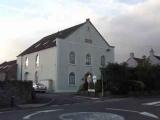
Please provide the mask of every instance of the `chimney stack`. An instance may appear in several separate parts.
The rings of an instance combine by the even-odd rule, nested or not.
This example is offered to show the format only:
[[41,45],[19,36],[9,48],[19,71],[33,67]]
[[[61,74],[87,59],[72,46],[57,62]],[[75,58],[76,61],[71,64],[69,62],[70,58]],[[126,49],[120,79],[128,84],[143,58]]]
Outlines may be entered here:
[[130,54],[131,59],[132,58],[134,58],[134,53],[132,51]]
[[150,54],[150,56],[153,56],[154,55],[154,51],[151,47]]
[[86,22],[90,21],[89,17],[88,19],[87,17]]

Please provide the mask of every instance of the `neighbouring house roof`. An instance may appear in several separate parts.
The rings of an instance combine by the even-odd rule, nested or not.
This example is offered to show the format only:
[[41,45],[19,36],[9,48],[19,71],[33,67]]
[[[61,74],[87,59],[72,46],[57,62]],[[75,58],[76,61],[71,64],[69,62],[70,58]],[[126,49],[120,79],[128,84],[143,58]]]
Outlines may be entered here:
[[4,63],[0,64],[0,72],[6,72],[13,68],[17,66],[16,60],[12,60],[14,61],[2,62]]
[[139,63],[137,64],[142,64],[144,61],[144,59],[139,58],[135,58],[134,56],[134,60],[135,60]]
[[53,34],[49,35],[45,37],[40,40],[24,51],[19,55],[17,56],[22,56],[27,54],[39,51],[45,49],[50,48],[56,46],[56,42],[55,40],[56,38],[60,38],[64,39],[65,38],[71,34],[75,31],[80,27],[85,24],[85,22],[80,24],[79,24],[69,28],[65,29],[61,31],[59,31]]
[[[133,58],[136,62],[137,61],[138,64],[142,64],[144,61],[144,59],[140,58],[133,57],[135,58]],[[126,61],[129,61],[131,58],[130,58]],[[126,62],[126,63],[127,63],[127,62]]]
[[153,55],[159,60],[160,60],[160,56]]

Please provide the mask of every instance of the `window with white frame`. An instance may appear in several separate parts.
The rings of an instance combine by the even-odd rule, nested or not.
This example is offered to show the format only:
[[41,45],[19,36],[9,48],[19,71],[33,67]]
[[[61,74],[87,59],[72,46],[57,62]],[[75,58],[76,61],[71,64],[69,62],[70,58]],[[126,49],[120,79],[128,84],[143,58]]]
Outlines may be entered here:
[[27,56],[25,59],[25,67],[28,67],[29,63],[28,58]]
[[91,65],[91,56],[92,55],[88,54],[86,56],[86,65]]
[[101,56],[101,66],[105,66],[105,56],[103,56],[105,55]]
[[75,64],[75,54],[72,50],[72,52],[70,52],[69,57],[69,61],[71,64]]
[[73,72],[72,71],[69,75],[69,85],[75,85],[75,73]]
[[36,58],[35,62],[37,68],[38,66],[39,68],[39,55],[37,53]]

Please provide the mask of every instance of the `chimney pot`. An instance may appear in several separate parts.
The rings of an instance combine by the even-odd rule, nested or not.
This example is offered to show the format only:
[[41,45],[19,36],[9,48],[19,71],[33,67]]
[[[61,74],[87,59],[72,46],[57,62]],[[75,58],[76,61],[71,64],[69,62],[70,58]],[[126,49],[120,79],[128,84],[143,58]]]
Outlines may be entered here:
[[90,21],[89,17],[88,19],[87,17],[86,22]]
[[132,58],[134,58],[134,53],[132,51],[130,54],[131,59]]
[[151,47],[150,54],[150,55],[154,55],[154,51]]

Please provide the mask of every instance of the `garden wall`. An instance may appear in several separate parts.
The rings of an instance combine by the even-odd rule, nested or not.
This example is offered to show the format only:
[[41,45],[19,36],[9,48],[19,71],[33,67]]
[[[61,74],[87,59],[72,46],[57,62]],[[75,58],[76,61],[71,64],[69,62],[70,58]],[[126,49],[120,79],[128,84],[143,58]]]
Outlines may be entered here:
[[0,81],[0,106],[10,106],[11,102],[11,98],[14,97],[15,104],[20,104],[25,103],[32,100],[32,82],[30,81],[21,81],[16,80],[12,81]]

